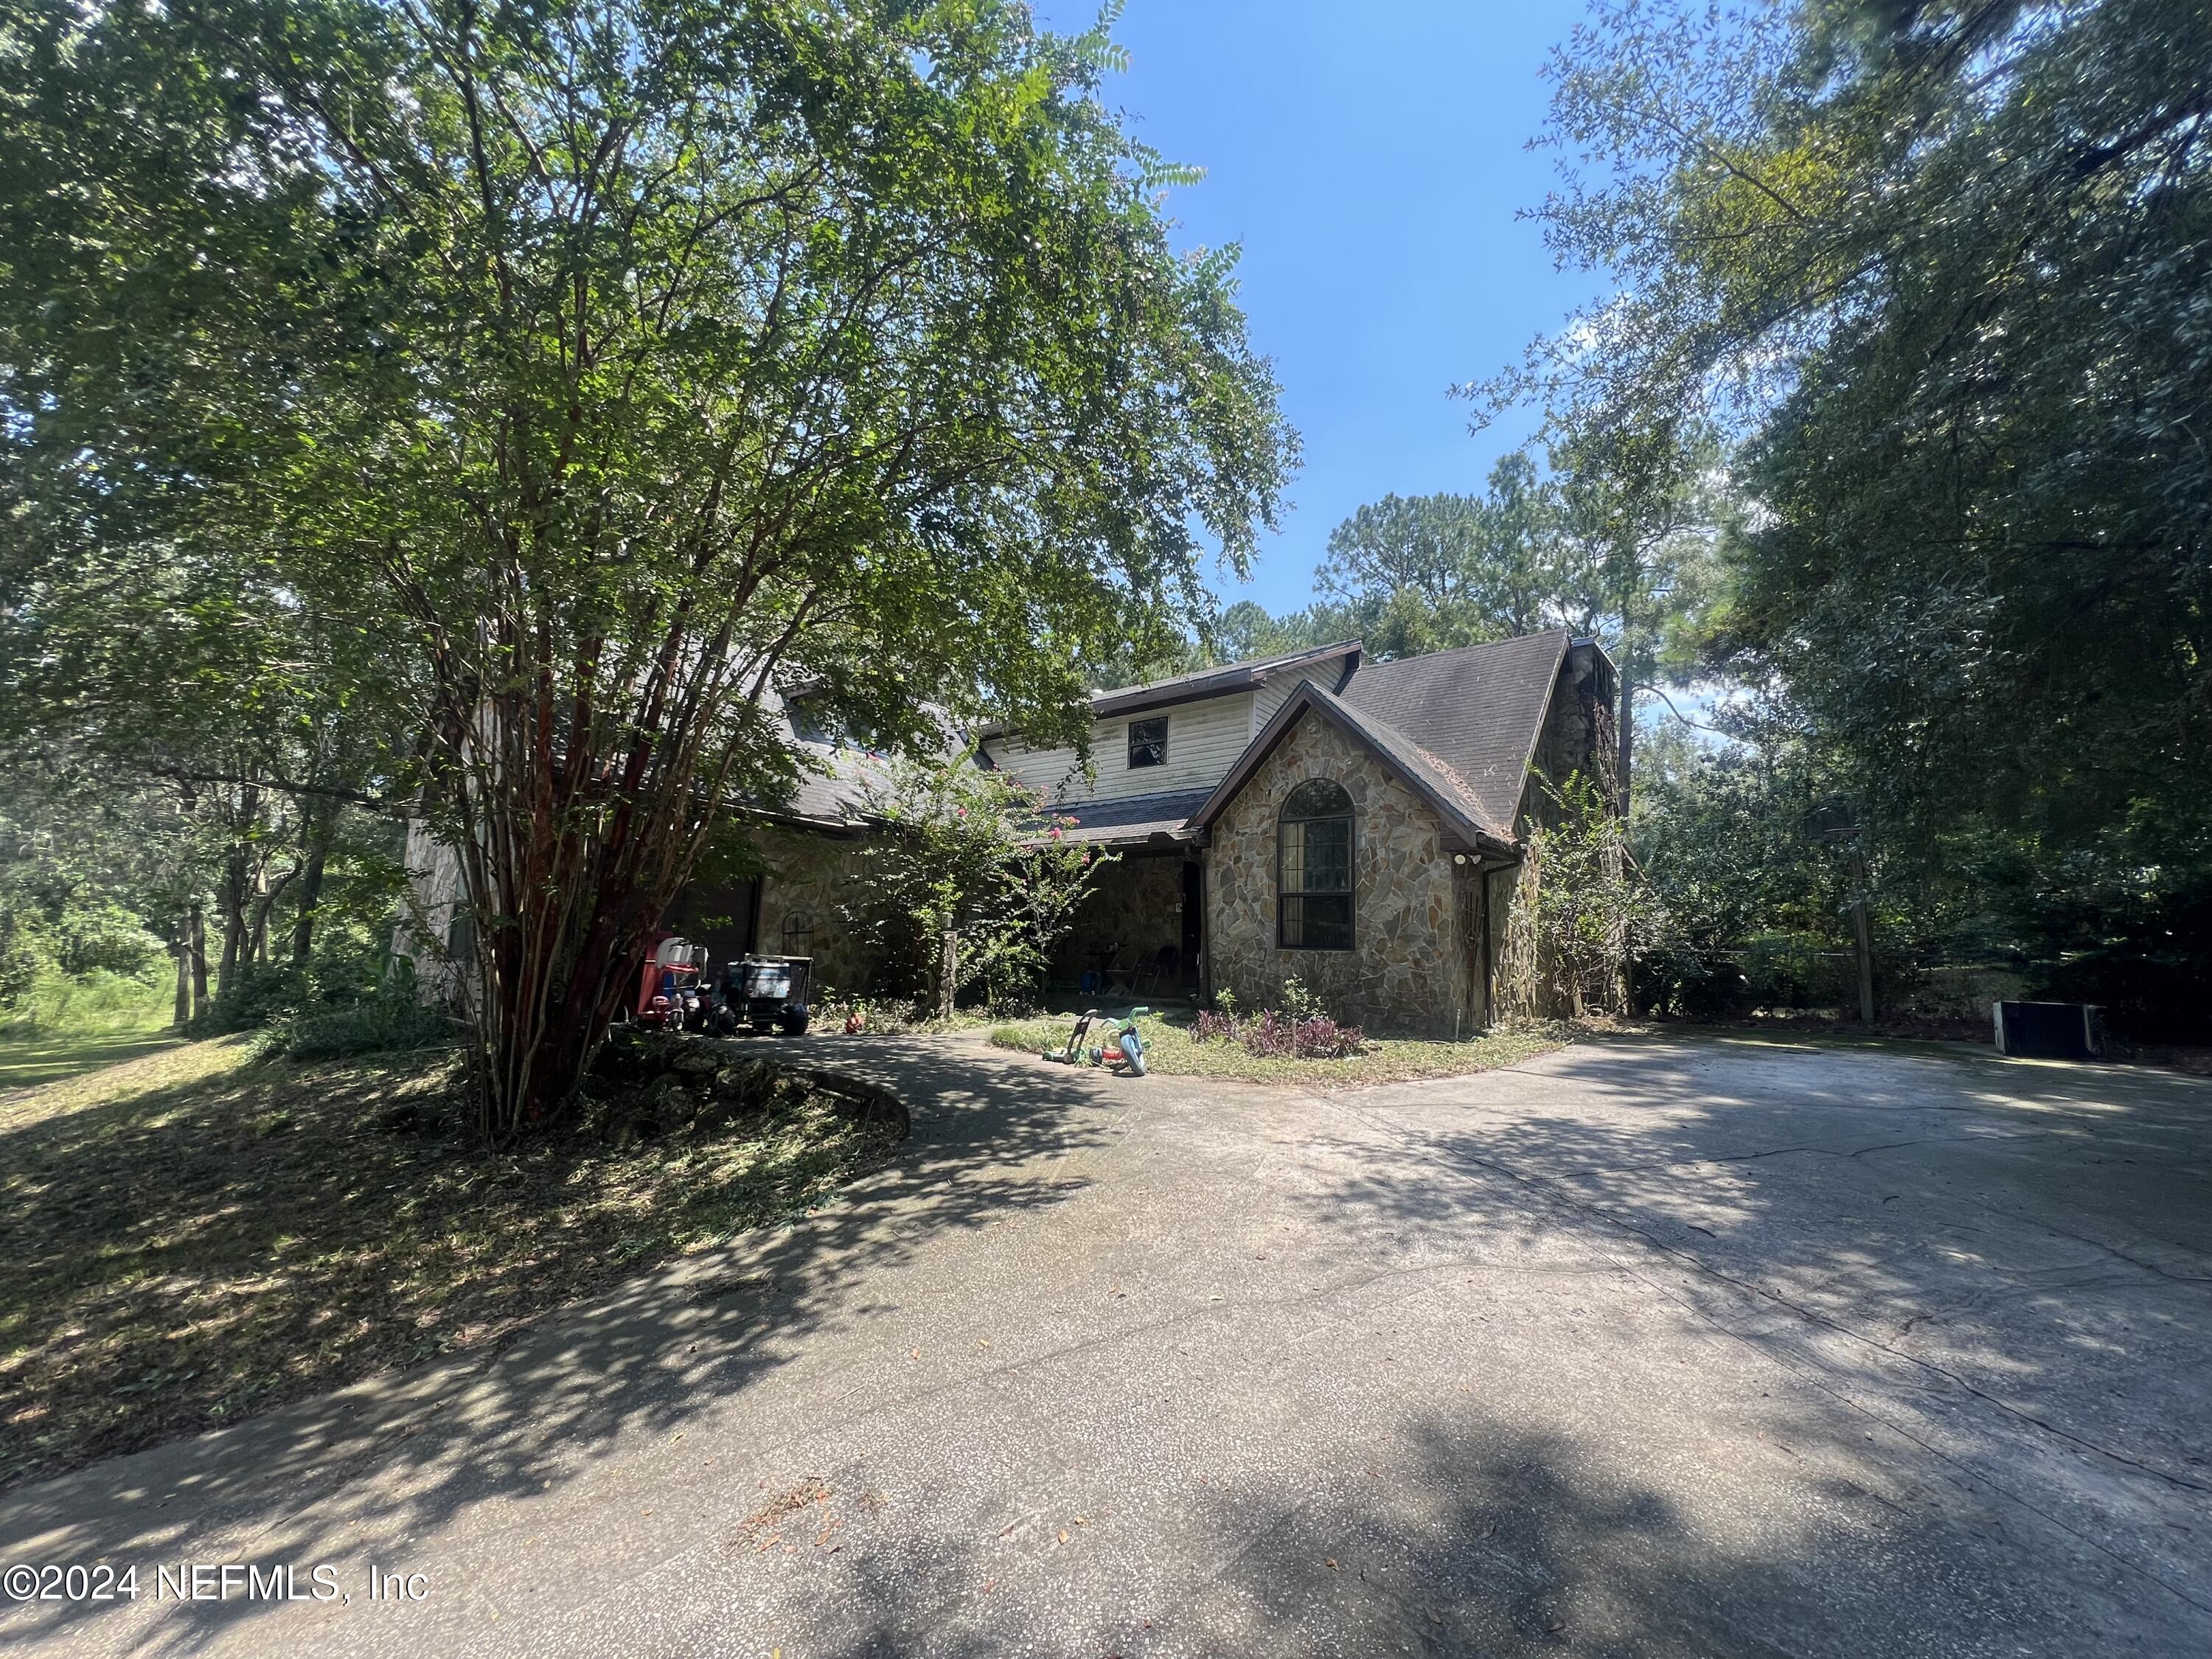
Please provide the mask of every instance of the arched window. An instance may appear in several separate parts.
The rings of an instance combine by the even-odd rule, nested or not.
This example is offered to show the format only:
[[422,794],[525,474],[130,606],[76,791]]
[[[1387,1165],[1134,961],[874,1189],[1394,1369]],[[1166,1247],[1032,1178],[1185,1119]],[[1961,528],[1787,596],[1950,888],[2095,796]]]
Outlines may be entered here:
[[804,911],[793,911],[785,917],[781,930],[782,955],[802,957],[811,955],[813,927],[811,915]]
[[1353,947],[1352,874],[1352,804],[1342,787],[1326,779],[1312,779],[1292,789],[1280,813],[1278,842],[1279,945],[1284,948],[1348,951]]

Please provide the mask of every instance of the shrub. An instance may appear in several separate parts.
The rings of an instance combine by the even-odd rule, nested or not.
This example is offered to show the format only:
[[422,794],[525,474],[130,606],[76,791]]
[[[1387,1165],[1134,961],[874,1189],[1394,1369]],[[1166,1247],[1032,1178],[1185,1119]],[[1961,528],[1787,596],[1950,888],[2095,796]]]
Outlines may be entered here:
[[1224,990],[1217,1000],[1224,1006],[1218,1011],[1201,1011],[1192,1032],[1194,1042],[1235,1042],[1256,1056],[1310,1060],[1347,1058],[1360,1053],[1366,1042],[1361,1027],[1340,1025],[1322,1010],[1319,999],[1294,975],[1284,983],[1283,1008],[1241,1018],[1237,1014],[1232,996]]
[[10,916],[0,917],[0,1009],[13,1010],[25,1003],[43,977],[58,970],[40,934]]
[[1047,808],[1042,795],[1002,773],[979,768],[963,753],[933,765],[894,761],[884,781],[867,790],[868,808],[885,826],[863,847],[852,870],[843,918],[897,978],[911,971],[910,983],[939,1018],[950,1015],[963,994],[976,989],[994,1015],[1035,1007],[1054,946],[1065,937],[1108,855],[1064,839],[1077,821]]
[[453,1023],[438,1010],[409,1000],[393,998],[374,1000],[321,1013],[282,1019],[268,1026],[264,1051],[298,1061],[318,1061],[370,1054],[418,1050],[446,1046],[454,1040]]
[[56,930],[58,958],[64,971],[79,978],[102,970],[128,980],[144,980],[168,958],[168,946],[159,936],[147,929],[134,915],[112,902],[64,909]]
[[1327,1014],[1312,1014],[1300,1019],[1285,1013],[1270,1011],[1247,1023],[1240,1038],[1248,1051],[1256,1055],[1301,1059],[1340,1059],[1358,1054],[1364,1044],[1364,1032],[1359,1027],[1340,1026]]
[[1193,1039],[1196,1043],[1219,1041],[1235,1042],[1238,1037],[1238,1023],[1232,1006],[1221,1011],[1206,1010],[1199,1013],[1193,1031]]

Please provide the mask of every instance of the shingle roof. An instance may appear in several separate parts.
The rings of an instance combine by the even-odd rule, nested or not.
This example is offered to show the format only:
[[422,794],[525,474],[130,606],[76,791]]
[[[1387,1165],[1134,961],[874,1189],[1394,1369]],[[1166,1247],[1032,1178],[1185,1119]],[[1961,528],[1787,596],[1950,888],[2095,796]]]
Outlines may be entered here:
[[1190,819],[1193,829],[1209,827],[1245,787],[1260,765],[1303,718],[1322,718],[1335,725],[1377,757],[1439,815],[1451,839],[1463,846],[1508,850],[1515,844],[1511,830],[1486,821],[1470,789],[1443,764],[1400,733],[1382,726],[1311,682],[1305,682],[1288,698]]
[[1363,663],[1340,696],[1345,703],[1404,737],[1457,778],[1484,823],[1509,836],[1518,815],[1528,765],[1571,638],[1563,628],[1543,634],[1462,647],[1382,664]]
[[789,793],[779,799],[756,803],[756,809],[775,816],[819,826],[859,828],[870,820],[865,807],[869,786],[883,784],[888,776],[883,763],[863,752],[802,741],[795,744],[829,769],[826,774],[810,771],[803,773]]
[[1362,641],[1349,640],[1270,657],[1206,669],[1130,687],[1101,692],[1093,696],[1093,713],[1102,717],[1133,709],[1230,693],[1255,685],[1283,669],[1306,665],[1359,651]]
[[[1571,639],[1566,629],[1455,649],[1382,664],[1358,661],[1340,695],[1310,680],[1302,683],[1216,788],[1179,791],[1084,803],[1066,809],[1078,821],[1066,839],[1109,845],[1138,845],[1158,834],[1182,840],[1213,819],[1298,718],[1318,711],[1373,750],[1431,804],[1464,841],[1512,845],[1527,775]],[[859,828],[868,820],[863,808],[868,785],[882,777],[882,763],[864,752],[809,744],[830,771],[805,775],[788,798],[765,809],[775,814],[827,827]],[[1153,706],[1139,697],[1170,702],[1258,683],[1270,672],[1359,651],[1355,641],[1182,676],[1108,696],[1093,708]]]
[[1193,826],[1208,825],[1241,790],[1260,763],[1299,720],[1315,714],[1336,724],[1382,759],[1469,845],[1512,846],[1524,781],[1570,640],[1565,629],[1358,668],[1340,697],[1308,681],[1279,709],[1192,817]]
[[[1090,700],[1094,718],[1103,719],[1145,708],[1170,705],[1249,690],[1282,671],[1358,653],[1362,641],[1352,639],[1273,656],[1212,667],[1128,687],[1094,690]],[[1004,722],[992,722],[978,729],[981,738],[1002,735],[1010,729]]]
[[1074,804],[1054,810],[1078,821],[1064,832],[1064,839],[1073,842],[1140,845],[1155,834],[1188,838],[1187,823],[1194,813],[1204,804],[1211,791],[1202,788]]

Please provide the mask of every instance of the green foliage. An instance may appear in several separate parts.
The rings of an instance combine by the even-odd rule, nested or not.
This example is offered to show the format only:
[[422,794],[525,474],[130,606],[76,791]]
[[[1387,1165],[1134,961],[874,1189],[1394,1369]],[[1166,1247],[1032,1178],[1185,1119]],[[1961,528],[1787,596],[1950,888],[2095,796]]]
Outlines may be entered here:
[[392,957],[382,942],[359,940],[349,950],[337,941],[304,963],[285,960],[239,964],[230,988],[198,1012],[189,1028],[194,1036],[287,1027],[327,1014],[368,1008],[382,1003],[407,1007],[417,1001],[407,959]]
[[1626,1012],[1629,963],[1665,929],[1663,916],[1628,849],[1625,825],[1611,793],[1587,771],[1577,771],[1559,783],[1535,774],[1546,798],[1546,809],[1528,831],[1519,884],[1509,916],[1500,967],[1501,1001],[1516,1016],[1581,1018],[1589,1012]]
[[1316,587],[1342,608],[1379,656],[1392,657],[1534,632],[1548,625],[1558,610],[1556,553],[1559,527],[1556,500],[1525,451],[1516,451],[1497,463],[1481,496],[1438,495],[1409,499],[1391,495],[1362,507],[1332,531]]
[[[1361,508],[1334,530],[1316,585],[1323,597],[1304,609],[1278,619],[1249,600],[1227,609],[1213,635],[1221,657],[1231,660],[1358,637],[1370,659],[1385,661],[1559,627],[1601,641],[1620,671],[1619,707],[1632,713],[1639,694],[1695,679],[1703,670],[1699,651],[1716,593],[1715,538],[1730,514],[1714,469],[1717,451],[1708,434],[1656,458],[1626,445],[1562,441],[1540,467],[1526,450],[1510,453],[1494,466],[1484,495],[1387,496]],[[1620,772],[1630,773],[1633,726],[1622,729]]]
[[799,764],[769,714],[774,684],[806,678],[823,708],[890,745],[933,746],[932,706],[1073,732],[1086,665],[1130,646],[1149,660],[1201,611],[1200,536],[1243,568],[1295,453],[1234,301],[1233,253],[1175,253],[1157,185],[1175,173],[1127,134],[1099,94],[1111,40],[1044,33],[1013,3],[693,6],[574,0],[532,9],[361,0],[219,0],[207,6],[43,12],[0,45],[12,140],[0,185],[11,302],[0,323],[7,410],[46,567],[77,556],[91,502],[103,556],[185,563],[184,595],[239,592],[238,634],[281,640],[314,709],[359,702],[416,738],[432,823],[457,850],[479,940],[471,990],[486,1132],[510,1138],[559,1111],[620,998],[635,949],[684,879],[726,799],[782,795]]
[[979,986],[994,1011],[1035,1006],[1054,945],[1063,938],[1109,856],[1064,838],[1074,818],[1046,809],[1038,793],[961,753],[936,762],[895,761],[869,793],[868,809],[884,825],[856,854],[856,892],[847,917],[882,962],[906,965],[940,1015],[949,1014],[959,994]]
[[125,976],[97,968],[75,976],[45,961],[21,984],[12,1001],[0,1005],[0,1036],[13,1040],[56,1033],[89,1034],[146,1030],[167,1023],[171,989],[166,980]]
[[1820,769],[1803,737],[1768,727],[1762,743],[1702,744],[1666,729],[1650,736],[1631,825],[1632,848],[1666,922],[1636,964],[1638,1000],[1652,1010],[1704,1016],[1726,1015],[1773,999],[1747,975],[1747,942],[1761,934],[1789,934],[1834,949],[1846,943],[1840,915],[1849,882],[1839,848],[1821,838],[1815,811],[1842,787],[1839,781]]
[[365,1001],[352,1006],[288,1018],[269,1027],[265,1051],[303,1064],[379,1053],[406,1052],[453,1046],[459,1036],[448,1017],[413,1000],[386,997]]
[[1297,975],[1285,977],[1280,994],[1280,1012],[1294,1023],[1300,1023],[1326,1013],[1321,997],[1308,988]]
[[15,1009],[45,975],[58,970],[42,937],[15,915],[0,916],[0,1009]]
[[1484,390],[1489,400],[1541,399],[1555,441],[1609,458],[1598,475],[1642,485],[1705,428],[1725,433],[1744,509],[1729,529],[1709,660],[1787,703],[1857,805],[1891,878],[2033,956],[2058,983],[2077,962],[2109,961],[2140,991],[2158,960],[2212,978],[2212,951],[2178,927],[2212,894],[2212,800],[2200,774],[2212,742],[2212,453],[2197,439],[2212,363],[2212,13],[2182,0],[2094,0],[2059,8],[1946,3],[1898,8],[1842,0],[1745,10],[1609,2],[1556,58],[1550,143],[1562,152],[1564,185],[1540,212],[1561,260],[1604,273],[1612,295]]

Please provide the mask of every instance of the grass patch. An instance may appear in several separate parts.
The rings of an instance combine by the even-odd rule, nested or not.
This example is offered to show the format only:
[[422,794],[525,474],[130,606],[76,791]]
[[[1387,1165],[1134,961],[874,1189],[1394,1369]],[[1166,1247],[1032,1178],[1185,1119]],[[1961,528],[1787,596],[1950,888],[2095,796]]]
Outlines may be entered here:
[[171,1025],[173,989],[105,974],[76,981],[55,974],[35,987],[21,1006],[0,1020],[0,1093],[41,1085],[177,1046],[185,1040]]
[[234,1037],[193,1044],[0,1102],[0,1486],[64,1470],[340,1386],[380,1369],[498,1343],[537,1315],[664,1261],[812,1209],[890,1154],[898,1129],[841,1112],[828,1097],[809,1091],[714,1130],[686,1130],[621,1149],[576,1133],[512,1155],[486,1153],[466,1133],[448,1056],[416,1054],[307,1066],[253,1059],[251,1039]]
[[[1238,1044],[1224,1042],[1194,1042],[1188,1014],[1153,1015],[1138,1020],[1151,1070],[1160,1074],[1200,1076],[1324,1089],[1477,1073],[1505,1066],[1558,1048],[1571,1039],[1567,1027],[1553,1024],[1495,1030],[1461,1041],[1370,1039],[1361,1054],[1332,1060],[1255,1055]],[[1063,1048],[1074,1019],[1069,1016],[999,1024],[989,1032],[994,1046],[1031,1053]]]

